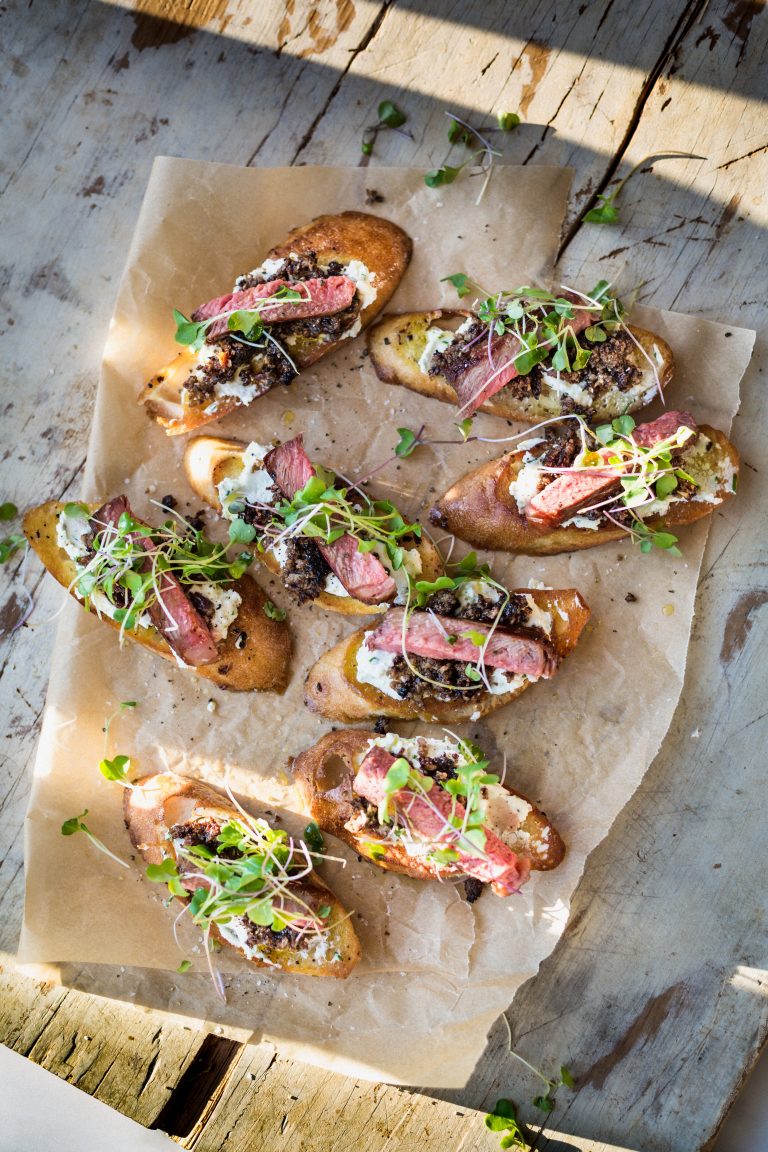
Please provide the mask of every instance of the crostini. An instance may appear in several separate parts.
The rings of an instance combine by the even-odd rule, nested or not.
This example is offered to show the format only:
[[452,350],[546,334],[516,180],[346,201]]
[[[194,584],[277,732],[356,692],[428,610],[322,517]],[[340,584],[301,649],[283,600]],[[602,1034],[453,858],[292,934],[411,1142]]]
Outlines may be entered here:
[[587,548],[629,536],[646,552],[657,546],[679,555],[676,536],[669,531],[701,519],[737,492],[739,456],[723,433],[707,425],[699,425],[687,412],[669,411],[655,421],[637,425],[629,415],[593,428],[574,418],[544,427],[511,452],[467,474],[449,489],[430,512],[431,521],[478,547],[531,554],[553,554]]
[[313,870],[313,854],[304,842],[290,837],[286,831],[272,828],[264,817],[253,816],[217,789],[201,781],[168,772],[146,776],[124,791],[124,818],[132,842],[149,866],[147,878],[167,884],[172,895],[184,903],[194,924],[201,930],[208,959],[218,940],[256,965],[294,974],[346,978],[360,959],[361,949],[350,918],[338,900]]
[[456,879],[467,877],[490,885],[499,896],[516,892],[532,870],[551,870],[561,862],[565,852],[564,841],[544,813],[525,797],[506,786],[495,773],[489,773],[490,762],[472,742],[446,732],[445,738],[405,738],[391,731],[382,735],[358,730],[342,730],[327,734],[314,746],[298,756],[293,763],[294,782],[308,813],[323,831],[329,832],[381,867],[419,879]]
[[237,278],[232,290],[197,307],[189,317],[175,311],[177,342],[185,346],[179,355],[149,381],[138,398],[169,435],[189,432],[251,402],[277,384],[288,384],[304,369],[367,327],[392,296],[410,261],[412,246],[409,237],[394,223],[370,214],[352,211],[320,217],[292,232],[284,243],[272,249],[259,266]]
[[447,722],[474,721],[512,701],[534,681],[552,678],[564,657],[573,649],[589,617],[589,609],[577,590],[506,590],[483,572],[473,574],[471,557],[455,577],[443,576],[432,584],[416,582],[413,599],[406,608],[391,607],[383,617],[336,644],[315,663],[306,678],[305,701],[310,709],[330,719],[351,723],[377,716]]
[[201,436],[188,443],[183,463],[191,486],[200,497],[229,520],[232,537],[245,543],[255,542],[259,556],[301,603],[308,601],[339,613],[363,615],[380,614],[392,603],[404,603],[412,580],[436,580],[443,571],[443,561],[433,543],[417,524],[408,524],[391,501],[377,501],[309,460],[300,435],[277,447]]
[[[666,342],[649,331],[625,324],[622,303],[610,293],[608,282],[600,282],[588,295],[564,289],[559,295],[526,287],[477,299],[472,310],[438,311],[384,316],[368,333],[369,356],[380,379],[455,405],[459,419],[471,418],[478,411],[529,423],[573,412],[598,420],[610,419],[647,405],[672,380],[673,356]],[[474,286],[464,275],[450,277],[464,295]]]
[[235,559],[178,516],[156,530],[134,516],[126,496],[118,496],[102,505],[51,501],[30,510],[24,518],[24,535],[51,574],[95,615],[139,644],[224,688],[240,691],[263,690],[282,692],[287,683],[292,644],[289,628],[254,579],[243,574],[251,561],[251,553],[242,553]]

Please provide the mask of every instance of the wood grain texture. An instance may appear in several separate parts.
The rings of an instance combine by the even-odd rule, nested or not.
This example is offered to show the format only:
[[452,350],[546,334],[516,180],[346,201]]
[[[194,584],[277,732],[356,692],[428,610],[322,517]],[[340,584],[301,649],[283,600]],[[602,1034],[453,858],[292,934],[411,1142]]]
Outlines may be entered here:
[[[764,83],[768,12],[747,0],[610,0],[563,7],[551,1],[328,0],[253,6],[244,0],[139,1],[133,11],[82,0],[39,6],[32,21],[20,0],[10,0],[0,15],[4,147],[0,163],[7,227],[0,238],[0,334],[3,338],[3,497],[23,506],[42,495],[77,494],[101,350],[117,282],[152,159],[162,152],[241,164],[360,163],[360,133],[383,98],[405,108],[415,139],[381,133],[369,163],[373,188],[377,163],[433,167],[446,159],[446,108],[488,126],[497,110],[520,110],[525,123],[503,141],[507,162],[572,163],[577,171],[561,269],[567,281],[618,275],[623,288],[641,282],[646,301],[761,329],[733,435],[745,462],[740,498],[715,516],[703,573],[684,696],[660,755],[612,832],[590,860],[565,935],[537,978],[519,992],[509,1016],[519,1053],[550,1070],[568,1061],[581,1084],[577,1093],[561,1092],[551,1122],[572,1147],[683,1150],[706,1146],[766,1035],[765,958],[755,928],[766,915],[764,886],[753,878],[763,834],[756,799],[765,785],[764,626],[768,600],[764,535],[754,530],[767,513],[764,457],[767,290],[764,260],[768,145],[759,95]],[[216,1088],[183,1140],[198,1149],[398,1147],[496,1147],[476,1113],[506,1094],[524,1103],[539,1087],[506,1052],[506,1030],[499,1024],[468,1087],[449,1101],[358,1082],[275,1058],[269,1046],[228,1049]],[[203,1047],[199,1032],[156,1016],[24,979],[8,971],[0,1028],[2,1041],[146,1124],[156,1122],[178,1084],[177,1116],[190,1090],[183,1076]],[[29,573],[37,626],[21,628],[0,651],[0,704],[8,720],[0,770],[0,948],[14,950],[23,899],[21,834],[29,765],[42,711],[58,596],[48,582]],[[610,229],[577,224],[585,205],[644,156],[669,148],[700,153],[707,161],[669,161],[634,177],[622,196],[622,225]],[[8,631],[20,611],[21,596],[4,574],[0,626]]]

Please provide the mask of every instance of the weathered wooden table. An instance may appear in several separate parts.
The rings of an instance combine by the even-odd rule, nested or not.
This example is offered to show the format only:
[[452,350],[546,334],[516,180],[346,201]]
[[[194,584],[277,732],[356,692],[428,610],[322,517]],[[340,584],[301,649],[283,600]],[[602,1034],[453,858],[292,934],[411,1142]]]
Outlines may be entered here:
[[[371,161],[433,168],[445,160],[446,108],[480,125],[498,109],[519,111],[524,123],[506,142],[506,162],[569,164],[577,171],[562,255],[562,275],[578,283],[624,266],[650,303],[761,329],[734,432],[745,462],[740,498],[715,516],[703,570],[685,690],[671,730],[643,784],[587,867],[564,939],[509,1012],[517,1050],[541,1066],[571,1065],[579,1088],[562,1096],[548,1123],[575,1147],[691,1150],[709,1143],[766,1036],[764,817],[760,810],[765,774],[765,631],[757,628],[765,603],[766,413],[766,130],[763,110],[768,15],[758,0],[593,0],[567,6],[554,0],[342,0],[263,2],[256,0],[139,0],[128,8],[86,0],[9,0],[0,11],[4,143],[0,155],[4,202],[0,315],[4,432],[2,497],[23,506],[41,495],[77,493],[101,351],[119,275],[153,156],[165,153],[246,165],[358,164],[361,130],[384,98],[406,109],[415,140],[387,133]],[[466,1090],[438,1098],[330,1075],[179,1022],[22,978],[12,968],[22,906],[22,821],[47,679],[51,631],[21,629],[3,646],[2,707],[7,729],[1,768],[0,946],[5,948],[0,1040],[141,1122],[162,1127],[197,1149],[404,1147],[486,1149],[497,1146],[479,1115],[501,1095],[527,1101],[536,1085],[510,1056],[500,1024]],[[611,228],[578,223],[596,195],[643,157],[673,148],[706,156],[704,163],[670,161],[635,177],[622,198],[622,224]],[[35,576],[33,591],[41,618],[58,603],[52,583]],[[20,606],[5,575],[0,628],[11,626]],[[551,1135],[539,1147],[566,1147]]]

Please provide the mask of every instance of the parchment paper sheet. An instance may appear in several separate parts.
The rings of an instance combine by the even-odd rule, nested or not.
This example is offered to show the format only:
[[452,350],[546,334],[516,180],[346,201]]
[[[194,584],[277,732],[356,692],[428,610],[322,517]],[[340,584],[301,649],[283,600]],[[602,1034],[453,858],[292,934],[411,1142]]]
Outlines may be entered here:
[[[141,772],[168,767],[205,776],[282,810],[294,807],[286,771],[289,759],[330,728],[301,704],[303,675],[320,652],[355,628],[355,620],[294,606],[273,578],[257,573],[275,602],[288,607],[295,640],[293,678],[285,696],[227,694],[128,643],[121,653],[114,634],[69,601],[61,615],[27,826],[27,898],[20,961],[52,964],[64,983],[248,1031],[303,1059],[350,1074],[402,1083],[450,1087],[463,1085],[483,1048],[488,1027],[553,947],[567,920],[569,901],[588,855],[634,791],[667,730],[682,684],[696,583],[707,531],[706,520],[683,533],[684,559],[641,554],[627,542],[553,559],[494,557],[494,573],[515,587],[533,580],[581,589],[594,611],[588,631],[553,683],[536,685],[517,702],[479,724],[464,726],[500,763],[506,754],[509,780],[544,806],[569,843],[566,862],[552,874],[535,875],[519,897],[504,901],[488,893],[470,907],[454,886],[422,883],[378,871],[331,841],[348,867],[326,863],[322,872],[355,916],[365,959],[347,982],[271,976],[222,953],[229,1003],[218,1002],[192,935],[185,954],[196,958],[193,972],[182,976],[162,895],[135,863],[128,872],[97,853],[84,837],[60,838],[60,823],[87,807],[89,827],[124,859],[131,852],[120,814],[121,790],[99,776],[104,718],[124,699],[140,703],[113,723],[109,753],[128,752]],[[392,169],[242,169],[162,158],[155,165],[122,282],[104,360],[83,497],[97,499],[125,491],[139,514],[161,517],[148,501],[174,493],[182,511],[196,511],[180,467],[185,437],[168,439],[134,402],[141,384],[174,353],[171,307],[189,312],[257,263],[293,227],[320,213],[365,208],[365,188],[374,186],[386,199],[372,209],[400,223],[414,239],[415,258],[392,304],[394,310],[455,303],[455,292],[438,278],[464,270],[491,288],[549,279],[571,174],[552,168],[501,168],[478,208],[476,179],[435,191],[425,188],[421,173]],[[349,475],[360,474],[392,454],[398,426],[426,425],[432,437],[453,437],[451,407],[378,382],[360,341],[207,431],[263,442],[304,432],[309,456]],[[670,341],[678,366],[666,400],[727,431],[738,406],[738,384],[750,354],[754,334],[682,316],[637,309],[637,319]],[[425,448],[381,473],[377,489],[417,517],[462,471],[502,450],[489,444]],[[506,423],[484,415],[473,430],[488,437],[508,434]]]

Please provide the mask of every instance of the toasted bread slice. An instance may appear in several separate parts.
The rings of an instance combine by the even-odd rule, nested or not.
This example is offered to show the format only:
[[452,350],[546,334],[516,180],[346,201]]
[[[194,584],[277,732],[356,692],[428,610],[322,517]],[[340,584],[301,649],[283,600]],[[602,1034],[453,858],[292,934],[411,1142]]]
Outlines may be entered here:
[[[625,530],[605,520],[596,529],[574,526],[538,527],[527,519],[508,489],[522,466],[524,451],[509,453],[474,470],[457,481],[440,499],[429,515],[432,522],[477,547],[536,555],[547,555],[584,549],[628,537]],[[644,522],[650,530],[665,530],[684,526],[710,514],[718,504],[734,495],[739,465],[739,457],[736,449],[721,432],[708,426],[700,426],[699,431],[713,442],[709,463],[714,476],[718,477],[716,491],[706,500],[685,497],[672,501],[663,516],[647,518]]]
[[[206,783],[169,772],[144,777],[124,793],[124,818],[132,842],[147,863],[158,865],[168,856],[178,861],[171,831],[174,826],[210,821],[223,825],[231,821],[242,821],[242,815],[226,795]],[[257,967],[275,967],[292,974],[346,978],[360,959],[361,948],[350,919],[341,904],[314,871],[289,885],[288,892],[292,893],[315,913],[322,909],[328,927],[319,946],[315,936],[292,944],[290,934],[263,933],[255,956],[233,943],[213,923],[211,931],[223,944],[242,955]]]
[[[361,799],[353,792],[353,780],[375,734],[371,731],[341,730],[327,734],[315,745],[298,756],[293,763],[294,780],[307,812],[320,828],[346,843],[358,853],[385,869],[401,873],[419,879],[451,879],[465,875],[457,864],[436,865],[407,852],[402,844],[378,834],[376,830],[360,827]],[[529,860],[532,870],[551,870],[559,865],[565,855],[565,845],[560,835],[543,812],[522,794],[510,788],[495,787],[493,808],[489,812],[488,827],[520,857]]]
[[[229,585],[242,596],[238,613],[225,638],[218,644],[219,658],[212,664],[189,668],[190,673],[199,675],[223,688],[238,691],[257,690],[283,692],[287,684],[292,646],[291,634],[287,622],[268,619],[263,609],[268,599],[260,586],[248,575]],[[58,544],[56,530],[59,515],[65,506],[62,502],[50,501],[27,512],[23,522],[25,536],[52,576],[80,602],[74,591],[73,583],[77,576],[77,565]],[[125,635],[151,651],[175,663],[177,659],[164,637],[154,628],[139,627],[134,630],[126,630]],[[103,614],[100,619],[119,632],[120,624]],[[238,647],[239,638],[243,632],[246,636],[244,647]],[[91,504],[90,511],[95,512],[101,505]],[[91,606],[90,611],[98,617],[98,612]]]
[[[349,635],[321,656],[308,673],[305,684],[305,702],[309,709],[333,720],[352,723],[380,716],[448,722],[475,721],[509,703],[529,686],[529,680],[509,692],[493,694],[483,687],[447,701],[429,698],[422,704],[403,699],[395,699],[369,684],[358,681],[356,671],[357,652],[368,630],[377,626],[375,622]],[[558,659],[563,659],[575,646],[590,616],[589,607],[576,590],[524,590],[519,591],[531,596],[538,609],[551,612],[553,623],[551,639]]]
[[[237,441],[204,436],[189,440],[184,457],[184,467],[189,482],[196,494],[218,512],[222,511],[217,487],[223,479],[238,477],[242,470],[245,446]],[[387,610],[388,604],[369,604],[350,596],[339,596],[323,590],[313,602],[324,609],[350,615],[379,615]],[[416,543],[421,560],[422,569],[420,579],[434,581],[444,572],[443,560],[431,539],[425,532]],[[275,574],[280,575],[281,569],[273,551],[259,555],[262,562]]]
[[[375,276],[376,297],[359,314],[361,328],[365,329],[391,298],[408,266],[412,250],[411,240],[402,229],[388,220],[366,213],[349,211],[334,215],[324,215],[291,232],[285,242],[270,250],[265,259],[276,260],[295,254],[300,257],[314,251],[320,265],[335,261],[344,265],[359,259]],[[227,397],[214,404],[192,405],[185,403],[182,394],[184,384],[197,360],[197,353],[185,347],[180,354],[150,380],[139,396],[139,400],[169,435],[186,433],[223,417],[242,405],[237,397]],[[349,335],[333,342],[322,334],[306,336],[291,346],[291,357],[300,372],[348,340]]]
[[[419,361],[426,350],[428,330],[433,327],[448,329],[456,327],[456,322],[471,316],[470,312],[437,310],[432,312],[385,315],[369,332],[367,339],[372,364],[381,380],[454,405],[458,403],[455,387],[442,375],[429,375],[420,368]],[[672,351],[666,342],[647,330],[632,326],[628,329],[643,351],[633,344],[627,359],[642,372],[640,379],[629,389],[609,388],[588,406],[580,404],[578,409],[594,420],[612,419],[650,403],[658,391],[657,376],[663,390],[671,379],[673,367]],[[511,420],[534,423],[573,411],[573,400],[543,382],[539,396],[514,397],[510,384],[481,405],[478,410]]]

